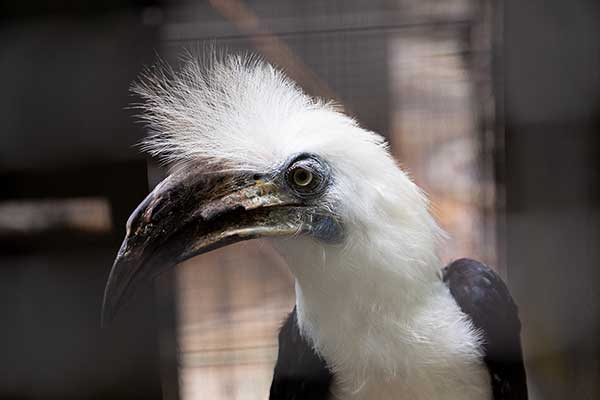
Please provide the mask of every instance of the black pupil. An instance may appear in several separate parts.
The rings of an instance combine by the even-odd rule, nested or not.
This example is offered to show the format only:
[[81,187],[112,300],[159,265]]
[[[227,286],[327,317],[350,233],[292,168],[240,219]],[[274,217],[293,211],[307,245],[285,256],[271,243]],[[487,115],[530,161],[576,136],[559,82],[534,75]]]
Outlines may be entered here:
[[310,178],[309,172],[304,169],[297,169],[295,173],[295,180],[297,184],[302,185],[306,185],[308,182]]

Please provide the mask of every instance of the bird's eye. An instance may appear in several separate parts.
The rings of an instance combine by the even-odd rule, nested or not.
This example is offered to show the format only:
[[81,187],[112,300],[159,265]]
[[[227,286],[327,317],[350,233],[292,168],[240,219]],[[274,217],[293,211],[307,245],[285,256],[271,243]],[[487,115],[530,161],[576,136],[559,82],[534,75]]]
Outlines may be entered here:
[[322,193],[325,189],[329,180],[329,167],[316,156],[310,155],[303,155],[290,164],[286,172],[286,179],[291,190],[299,197],[306,198],[316,196]]
[[306,187],[310,185],[313,180],[313,175],[311,171],[306,169],[302,167],[296,167],[292,172],[292,177],[294,184],[300,187]]

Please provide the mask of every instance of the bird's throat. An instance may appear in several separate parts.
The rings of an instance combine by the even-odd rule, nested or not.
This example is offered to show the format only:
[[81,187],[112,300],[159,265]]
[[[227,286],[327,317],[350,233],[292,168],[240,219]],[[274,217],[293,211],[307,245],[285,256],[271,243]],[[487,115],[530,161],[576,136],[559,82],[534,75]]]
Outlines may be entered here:
[[[296,303],[300,331],[314,344],[316,349],[326,354],[331,349],[350,354],[364,341],[382,342],[387,339],[378,336],[387,334],[383,327],[390,321],[400,322],[410,321],[412,317],[432,294],[440,280],[434,273],[420,265],[407,265],[398,260],[392,264],[379,264],[363,254],[352,254],[342,247],[325,247],[310,239],[297,239],[276,245],[284,255],[295,278]],[[339,342],[340,335],[347,337],[347,341]],[[349,347],[344,351],[340,350],[345,346]],[[299,245],[300,240],[306,242]]]
[[[370,399],[432,400],[443,399],[482,399],[461,386],[461,382],[478,381],[485,388],[487,376],[478,352],[474,349],[478,347],[478,336],[465,321],[460,311],[445,289],[443,283],[433,284],[429,289],[417,295],[420,299],[409,307],[395,303],[395,308],[377,301],[376,294],[367,293],[362,302],[358,296],[345,303],[341,295],[339,299],[324,296],[316,300],[312,291],[305,291],[297,279],[296,284],[296,302],[298,323],[301,333],[311,343],[333,373],[335,398],[359,400]],[[446,382],[452,382],[448,387],[442,386]]]

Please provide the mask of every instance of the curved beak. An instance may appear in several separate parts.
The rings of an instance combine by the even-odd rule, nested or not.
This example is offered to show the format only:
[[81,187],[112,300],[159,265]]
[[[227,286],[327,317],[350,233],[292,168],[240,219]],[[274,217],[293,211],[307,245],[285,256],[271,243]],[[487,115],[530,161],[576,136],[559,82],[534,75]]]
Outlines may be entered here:
[[105,290],[102,314],[103,325],[111,321],[120,307],[133,293],[138,285],[153,278],[189,258],[236,242],[260,237],[293,235],[302,232],[307,213],[299,200],[285,191],[274,176],[259,178],[247,173],[218,173],[202,171],[200,167],[188,167],[169,176],[153,190],[131,215],[127,223],[127,232],[110,273]]

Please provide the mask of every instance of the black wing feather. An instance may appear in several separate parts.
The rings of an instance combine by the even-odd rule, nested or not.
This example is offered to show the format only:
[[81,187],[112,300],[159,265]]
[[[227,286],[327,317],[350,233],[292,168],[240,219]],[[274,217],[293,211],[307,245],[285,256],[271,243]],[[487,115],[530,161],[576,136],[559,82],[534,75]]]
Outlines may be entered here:
[[470,259],[460,259],[449,264],[443,271],[443,279],[462,311],[470,317],[474,325],[484,333],[484,360],[490,373],[494,400],[524,400],[528,399],[526,377],[520,339],[521,324],[518,315],[518,310],[506,286],[499,276],[488,267],[481,263]]
[[323,359],[315,352],[313,348],[300,333],[297,322],[296,307],[288,317],[279,334],[279,351],[270,392],[270,400],[325,400],[329,398],[332,375]]

